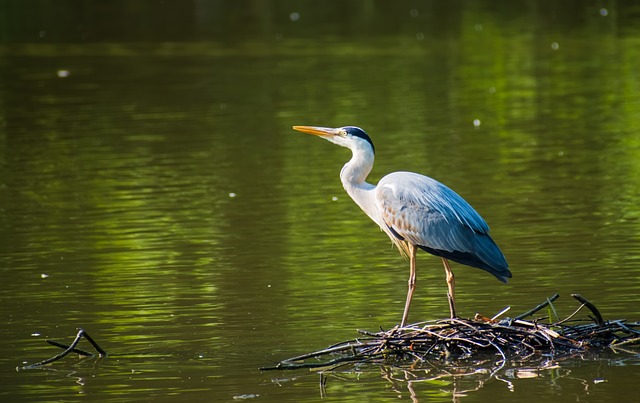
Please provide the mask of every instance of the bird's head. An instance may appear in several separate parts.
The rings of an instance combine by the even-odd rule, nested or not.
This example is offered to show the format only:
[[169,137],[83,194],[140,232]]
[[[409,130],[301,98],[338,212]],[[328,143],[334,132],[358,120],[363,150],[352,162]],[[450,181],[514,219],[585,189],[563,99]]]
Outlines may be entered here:
[[337,128],[333,128],[310,126],[293,126],[294,130],[318,136],[323,138],[331,142],[350,149],[354,151],[359,149],[362,150],[370,149],[372,153],[375,153],[375,148],[371,139],[361,128],[353,126],[346,126]]

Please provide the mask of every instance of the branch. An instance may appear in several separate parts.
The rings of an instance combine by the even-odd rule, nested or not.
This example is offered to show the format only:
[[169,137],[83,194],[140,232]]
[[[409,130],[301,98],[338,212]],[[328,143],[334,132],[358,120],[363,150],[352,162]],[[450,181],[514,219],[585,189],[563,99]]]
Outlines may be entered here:
[[605,323],[598,309],[589,301],[585,298],[579,294],[571,294],[572,298],[573,297],[583,304],[594,314],[596,323],[600,326],[604,326],[606,324]]
[[516,320],[520,320],[528,316],[530,316],[534,314],[544,308],[550,304],[558,298],[559,298],[559,294],[556,293],[545,301],[532,309],[522,314],[515,317],[514,319]]
[[68,346],[61,343],[50,340],[47,340],[47,343],[65,350],[61,353],[56,355],[48,359],[18,368],[24,370],[37,368],[51,363],[61,359],[72,352],[85,356],[93,356],[93,354],[80,349],[76,348],[82,337],[86,338],[98,353],[100,357],[106,356],[107,354],[88,334],[85,330],[79,328],[76,336],[73,342]]

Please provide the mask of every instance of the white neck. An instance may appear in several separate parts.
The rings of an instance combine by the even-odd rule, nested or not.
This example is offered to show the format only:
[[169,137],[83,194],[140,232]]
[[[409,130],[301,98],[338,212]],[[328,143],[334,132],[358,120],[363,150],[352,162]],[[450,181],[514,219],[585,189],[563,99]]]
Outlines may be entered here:
[[372,169],[374,160],[374,152],[368,147],[356,147],[351,149],[353,154],[349,162],[345,164],[340,173],[340,178],[344,188],[353,200],[359,205],[361,209],[375,221],[378,222],[377,212],[373,203],[375,198],[374,192],[375,186],[365,181]]

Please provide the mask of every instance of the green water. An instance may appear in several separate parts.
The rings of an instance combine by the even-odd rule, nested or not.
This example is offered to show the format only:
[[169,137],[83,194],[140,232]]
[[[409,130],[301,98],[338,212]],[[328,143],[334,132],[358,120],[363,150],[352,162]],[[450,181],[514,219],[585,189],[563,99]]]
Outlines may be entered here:
[[[0,5],[0,260],[2,335],[0,350],[0,396],[6,401],[319,401],[319,375],[312,372],[260,372],[259,367],[358,336],[356,329],[388,328],[400,322],[409,268],[388,240],[345,194],[337,176],[350,152],[319,139],[290,130],[292,125],[361,126],[374,138],[377,159],[370,182],[396,170],[416,171],[434,177],[456,190],[483,215],[510,264],[514,277],[506,286],[480,270],[456,266],[458,314],[491,316],[509,305],[515,317],[558,291],[557,313],[567,316],[579,305],[568,296],[577,291],[597,304],[606,319],[638,319],[640,244],[640,118],[640,14],[633,2],[572,3],[510,1],[450,2],[300,2],[290,1],[142,2],[8,1]],[[635,395],[640,363],[636,354],[603,353],[598,359],[550,361],[541,368],[508,367],[491,377],[479,369],[476,375],[434,377],[432,372],[366,367],[328,377],[326,401],[542,401],[620,401]],[[422,253],[418,259],[418,280],[410,321],[433,319],[448,315],[445,277],[438,258]],[[112,355],[105,360],[69,358],[38,370],[16,371],[16,367],[44,359],[58,352],[44,342],[45,338],[69,343],[82,326]]]

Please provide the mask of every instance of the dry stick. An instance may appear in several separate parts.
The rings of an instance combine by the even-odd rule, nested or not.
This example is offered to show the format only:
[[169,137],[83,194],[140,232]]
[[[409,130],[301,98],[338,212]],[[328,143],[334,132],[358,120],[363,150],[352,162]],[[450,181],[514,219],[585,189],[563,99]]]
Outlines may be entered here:
[[571,294],[572,298],[573,297],[586,306],[594,314],[596,323],[600,326],[604,326],[606,324],[605,323],[598,309],[589,301],[585,298],[579,294]]
[[512,307],[508,306],[501,311],[495,315],[489,320],[494,321],[499,317],[501,316],[505,313],[508,312],[511,308]]
[[630,333],[640,334],[640,331],[633,329],[629,327],[623,323],[619,320],[612,322],[616,324],[626,331]]
[[636,338],[627,339],[623,341],[619,342],[614,341],[608,346],[612,348],[616,348],[619,346],[627,344],[635,344],[639,342],[640,342],[640,337],[636,337]]
[[557,326],[562,324],[568,321],[574,317],[577,313],[579,313],[582,308],[586,306],[583,302],[571,315],[570,315],[566,318],[560,321],[555,323],[554,326]]
[[375,357],[372,356],[370,357],[348,356],[350,357],[342,357],[327,361],[323,362],[313,363],[292,363],[288,360],[282,361],[274,367],[266,367],[258,368],[261,370],[292,369],[305,368],[313,368],[326,367],[341,363],[359,361],[363,360],[366,358],[370,359]]
[[352,346],[349,341],[345,343],[340,343],[326,349],[297,356],[291,358],[285,361],[298,361],[316,357],[324,355],[329,353],[342,352],[340,351],[351,350]]
[[[351,342],[340,343],[326,349],[297,356],[280,362],[273,367],[263,367],[259,370],[287,369],[302,368],[314,368],[327,366],[349,361],[357,361],[364,358],[356,353],[352,356],[343,357],[328,361],[315,363],[297,363],[294,361],[303,361],[310,358],[315,358],[332,353],[349,351],[354,349],[355,345],[350,344],[354,341],[349,341]],[[370,344],[361,344],[361,347],[368,347]],[[378,354],[373,354],[372,357]]]
[[379,335],[379,333],[376,333],[364,330],[358,329],[357,332],[363,335],[367,336],[378,337]]
[[544,308],[552,302],[559,298],[559,294],[556,293],[545,301],[532,309],[522,314],[515,317],[514,319],[516,320],[520,320],[528,316],[530,316],[542,309]]

